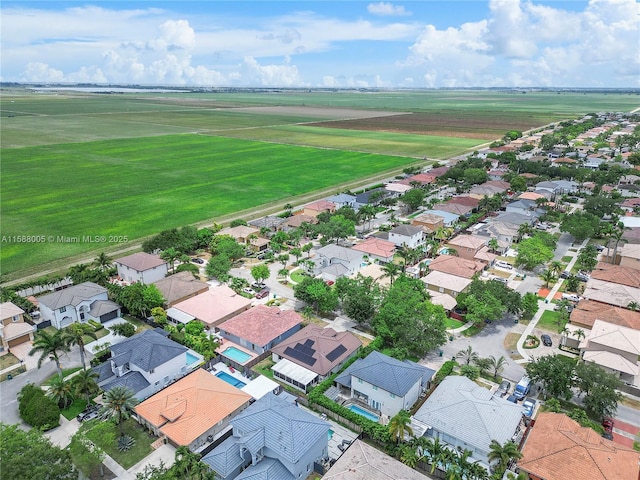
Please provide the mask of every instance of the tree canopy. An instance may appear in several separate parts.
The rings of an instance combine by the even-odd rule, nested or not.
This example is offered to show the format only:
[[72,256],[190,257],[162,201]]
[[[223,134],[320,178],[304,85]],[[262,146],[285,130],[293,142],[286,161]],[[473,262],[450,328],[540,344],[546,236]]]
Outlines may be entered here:
[[294,286],[294,294],[295,298],[304,302],[313,307],[316,313],[323,312],[329,312],[335,309],[338,304],[338,298],[336,292],[321,279],[317,278],[305,277],[301,282]]
[[594,237],[598,232],[600,224],[600,218],[591,213],[580,211],[565,216],[561,222],[560,229],[562,232],[566,232],[572,235],[577,241],[581,241],[585,239]]
[[555,238],[545,232],[539,232],[533,236],[523,240],[518,244],[517,249],[516,265],[521,266],[527,270],[532,270],[537,266],[545,264],[553,258],[556,242]]

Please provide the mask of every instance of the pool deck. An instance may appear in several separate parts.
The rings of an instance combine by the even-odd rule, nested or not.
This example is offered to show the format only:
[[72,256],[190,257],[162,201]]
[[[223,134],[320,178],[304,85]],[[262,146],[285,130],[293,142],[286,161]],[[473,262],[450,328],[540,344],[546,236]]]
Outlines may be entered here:
[[[231,341],[224,339],[223,341],[216,350],[216,354],[217,353],[226,358],[234,362],[239,363],[243,365],[256,357],[257,355],[246,348]],[[250,356],[245,362],[239,362],[235,359],[230,357],[225,356],[223,352],[229,347],[233,347],[242,352]]]
[[228,374],[234,378],[246,384],[250,383],[251,381],[249,378],[245,377],[242,373],[235,369],[231,371],[230,367],[225,364],[221,362],[219,362],[214,365],[210,371],[211,374],[215,375],[220,372],[224,372]]
[[344,440],[350,443],[358,437],[358,434],[342,426],[330,418],[325,418],[320,414],[303,406],[298,407],[313,415],[322,419],[331,424],[331,429],[334,433],[332,437],[328,442],[328,454],[330,458],[337,459],[344,453],[339,449],[339,446]]

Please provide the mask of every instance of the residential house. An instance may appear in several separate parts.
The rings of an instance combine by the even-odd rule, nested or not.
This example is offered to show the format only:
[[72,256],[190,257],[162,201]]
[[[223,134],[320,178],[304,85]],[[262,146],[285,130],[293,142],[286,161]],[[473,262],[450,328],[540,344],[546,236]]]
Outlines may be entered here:
[[271,348],[272,360],[277,363],[272,367],[274,377],[294,387],[307,392],[309,388],[324,380],[327,376],[340,370],[347,360],[356,355],[363,343],[353,333],[345,331],[341,332],[311,324],[295,333],[287,339]]
[[537,205],[535,201],[527,200],[523,200],[521,199],[510,203],[505,207],[506,212],[513,213],[517,213],[526,216],[531,216],[537,208]]
[[396,250],[396,245],[389,241],[372,236],[366,239],[362,242],[350,248],[353,250],[361,252],[366,255],[371,259],[375,260],[382,263],[388,263],[392,261]]
[[385,190],[390,197],[396,198],[402,195],[413,188],[409,185],[398,182],[391,183],[385,184]]
[[382,187],[379,188],[377,188],[365,191],[356,195],[356,203],[358,206],[369,205],[377,205],[384,199],[389,195],[386,189]]
[[439,255],[429,263],[428,267],[431,272],[441,272],[465,278],[470,279],[475,275],[481,273],[484,269],[485,265],[479,262],[474,261],[451,255]]
[[506,173],[508,173],[508,170],[503,168],[499,168],[501,169],[493,169],[488,171],[487,173],[489,177],[490,180],[495,181],[501,181]]
[[640,330],[640,313],[626,308],[626,306],[620,307],[600,302],[585,299],[581,299],[577,305],[572,311],[570,317],[570,323],[575,326],[584,330],[590,330],[597,319],[603,319],[610,323],[638,330]]
[[[640,270],[640,244],[623,244],[618,247],[616,256],[615,260],[615,264],[619,264],[621,266]],[[613,252],[610,253],[613,255]]]
[[417,227],[422,227],[427,233],[432,233],[439,229],[444,227],[444,217],[430,213],[424,213],[413,218],[411,224]]
[[527,436],[522,451],[523,456],[517,462],[518,469],[526,473],[531,480],[563,480],[575,478],[606,480],[630,480],[639,478],[639,455],[637,451],[604,438],[593,429],[581,426],[563,413],[543,412],[538,415]]
[[326,280],[334,281],[338,278],[344,276],[349,276],[357,272],[362,266],[364,259],[364,252],[334,244],[329,244],[320,248],[316,252],[314,273],[321,276]]
[[429,382],[435,371],[408,360],[402,361],[387,356],[375,350],[365,358],[356,360],[334,380],[344,396],[367,405],[375,411],[389,418],[393,417],[401,410],[411,408],[423,392],[427,390]]
[[525,214],[521,213],[507,211],[498,214],[497,216],[492,218],[492,223],[496,223],[500,222],[510,224],[518,227],[524,224],[532,225],[541,213],[532,211]]
[[232,419],[233,434],[201,459],[212,468],[220,480],[295,480],[306,479],[313,471],[315,462],[321,463],[328,455],[328,439],[330,424],[276,395],[269,393],[258,400]]
[[594,363],[618,375],[621,380],[627,384],[640,387],[640,331],[630,328],[614,324],[604,320],[596,319],[592,328],[580,344],[581,356],[584,361]]
[[585,289],[582,295],[584,298],[621,307],[626,307],[633,302],[640,305],[640,288],[617,284],[612,283],[592,278],[587,281]]
[[433,439],[437,438],[454,449],[460,448],[471,452],[470,461],[478,460],[485,465],[489,464],[490,443],[494,440],[501,445],[513,439],[519,432],[522,419],[522,406],[508,401],[504,398],[495,395],[488,389],[463,376],[447,376],[437,387],[413,416],[411,424],[415,437],[423,436]]
[[260,232],[259,228],[252,226],[244,225],[240,225],[235,227],[228,227],[223,229],[218,232],[218,235],[227,235],[233,237],[239,244],[247,245],[252,249],[256,251],[262,251],[268,248],[269,240],[259,236]]
[[622,236],[622,240],[627,243],[629,244],[633,244],[637,245],[640,244],[640,228],[630,228],[624,232]]
[[485,237],[481,237],[473,235],[461,234],[449,240],[445,245],[447,249],[455,250],[460,258],[468,260],[475,260],[478,253],[487,246],[488,241]]
[[123,257],[117,259],[113,262],[117,269],[118,277],[123,281],[129,283],[141,283],[150,284],[163,278],[168,274],[168,263],[156,255],[149,254],[145,252],[139,252]]
[[424,282],[427,289],[433,291],[450,295],[455,298],[460,293],[466,290],[466,289],[473,281],[469,278],[462,277],[448,273],[437,271],[432,271],[420,280]]
[[183,271],[163,278],[153,283],[161,293],[168,307],[186,300],[192,297],[206,292],[209,288],[208,284],[195,278],[191,272]]
[[449,203],[454,203],[470,207],[474,210],[478,208],[480,203],[480,199],[467,195],[455,195],[446,202]]
[[455,298],[447,294],[434,291],[430,291],[430,302],[435,305],[439,305],[443,307],[447,313],[451,312],[457,306],[457,302]]
[[582,163],[582,167],[590,169],[595,170],[599,169],[601,164],[607,163],[608,159],[594,155],[588,155]]
[[203,369],[198,369],[140,403],[134,409],[139,423],[152,431],[156,435],[175,447],[186,446],[194,452],[210,444],[230,429],[230,420],[247,407],[252,399],[250,395],[242,391]]
[[640,270],[623,266],[609,264],[611,263],[598,262],[595,268],[591,273],[590,278],[622,285],[640,288]]
[[399,182],[406,185],[412,185],[425,186],[431,184],[438,178],[430,172],[421,173],[407,177]]
[[356,196],[344,193],[340,193],[340,194],[329,197],[326,200],[334,204],[337,210],[343,207],[349,207],[355,209],[359,208],[356,203]]
[[459,219],[460,215],[449,212],[442,210],[433,209],[431,210],[424,210],[422,215],[429,214],[436,215],[443,218],[443,222],[445,227],[450,227],[454,225]]
[[120,305],[108,300],[107,289],[93,282],[85,282],[38,297],[39,308],[43,322],[50,321],[55,328],[61,329],[77,322],[85,323],[91,319],[102,323],[120,317]]
[[449,171],[450,167],[442,166],[440,167],[433,168],[427,171],[426,173],[437,178],[438,178],[443,176]]
[[360,440],[356,439],[323,476],[322,480],[425,480],[429,478],[376,448]]
[[388,240],[399,247],[416,248],[422,244],[425,238],[424,231],[421,227],[410,225],[399,225],[390,230]]
[[331,213],[335,212],[336,208],[335,204],[329,201],[325,200],[319,200],[306,205],[303,208],[303,214],[307,216],[313,217],[317,217],[320,213]]
[[485,236],[491,238],[495,238],[503,248],[507,248],[519,237],[518,226],[514,224],[500,221],[492,221],[491,223],[485,224],[481,224],[475,231],[476,235]]
[[458,216],[468,216],[475,209],[473,207],[455,202],[451,202],[451,199],[449,201],[442,203],[436,205],[435,208],[443,211],[451,213]]
[[543,195],[538,193],[528,191],[520,194],[517,198],[520,200],[527,200],[535,202],[540,199],[545,199],[547,198]]
[[218,325],[219,333],[225,341],[230,341],[260,355],[266,352],[279,343],[291,336],[301,328],[303,320],[300,314],[292,310],[282,310],[277,307],[269,307],[265,305],[258,305],[241,313]]
[[33,334],[35,327],[30,324],[25,322],[24,317],[25,311],[11,302],[4,302],[0,304],[0,351],[4,351],[16,346],[33,340]]
[[193,320],[197,320],[203,323],[207,329],[211,330],[226,320],[250,308],[252,304],[251,300],[238,294],[226,285],[211,286],[207,291],[177,303],[167,310],[167,315],[170,322],[185,324]]
[[311,225],[314,225],[318,223],[318,219],[314,216],[302,214],[297,214],[299,215],[294,215],[288,218],[285,223],[283,230],[288,231],[295,229],[300,228],[303,223],[307,223]]
[[358,275],[362,275],[364,277],[371,277],[377,284],[381,286],[386,287],[390,286],[390,278],[386,274],[382,268],[381,264],[369,264],[361,269],[358,273],[351,275],[350,279],[351,278],[356,278]]
[[168,338],[168,333],[160,328],[152,330],[146,330],[110,347],[111,355],[110,359],[93,369],[98,375],[97,383],[105,392],[117,386],[126,387],[134,391],[137,399],[143,400],[200,366],[203,360],[201,355]]
[[268,215],[261,218],[256,219],[248,222],[249,225],[256,228],[261,229],[265,228],[272,232],[276,232],[282,230],[284,226],[288,219],[280,216],[274,215]]

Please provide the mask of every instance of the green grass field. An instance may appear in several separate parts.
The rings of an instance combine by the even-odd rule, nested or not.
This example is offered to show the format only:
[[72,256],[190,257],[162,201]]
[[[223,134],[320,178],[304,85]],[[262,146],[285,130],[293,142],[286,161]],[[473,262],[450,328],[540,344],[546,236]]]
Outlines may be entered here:
[[[0,90],[0,123],[2,197],[0,218],[3,241],[0,252],[0,270],[5,280],[64,265],[64,259],[87,252],[112,251],[119,244],[108,241],[110,235],[135,240],[167,228],[214,220],[266,204],[274,208],[299,196],[337,186],[401,169],[424,158],[447,158],[474,149],[485,140],[468,136],[495,131],[497,136],[508,125],[542,125],[597,110],[628,111],[640,105],[639,96],[628,94],[477,91],[319,92],[297,91],[268,92],[146,93],[104,95],[72,93],[36,93],[24,89],[14,88]],[[39,243],[18,242],[11,237],[41,235],[47,241]],[[90,243],[82,238],[106,236],[107,242]],[[381,119],[384,115],[396,115],[397,122]],[[410,120],[403,112],[424,114]],[[326,128],[333,120],[340,128]],[[81,241],[65,242],[67,236]]]
[[[3,274],[33,265],[44,264],[56,258],[110,246],[109,236],[123,236],[131,240],[155,233],[160,230],[198,222],[266,204],[277,204],[287,198],[403,166],[413,162],[412,158],[293,146],[196,135],[173,135],[152,138],[128,139],[3,150],[2,166],[3,199],[0,209],[3,237],[43,235],[48,241],[28,244],[4,241],[1,256]],[[81,239],[85,237],[106,236],[106,242],[92,243]],[[78,242],[69,243],[61,237],[81,238]]]

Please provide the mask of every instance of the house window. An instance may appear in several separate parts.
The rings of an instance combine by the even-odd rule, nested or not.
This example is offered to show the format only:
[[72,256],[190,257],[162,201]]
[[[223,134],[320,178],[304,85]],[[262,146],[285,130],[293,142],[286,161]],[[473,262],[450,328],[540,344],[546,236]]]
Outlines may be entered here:
[[361,383],[359,384],[363,383],[362,379],[358,378],[357,381],[358,379],[358,383]]
[[444,288],[443,287],[439,287],[439,292],[442,293],[444,292]]
[[82,312],[80,314],[80,319],[83,320],[85,319],[85,314],[86,313]]
[[61,313],[67,312],[66,311],[66,306],[64,306],[60,308],[59,311]]
[[373,385],[373,390],[378,390],[378,387],[375,385]]
[[16,315],[12,317],[12,321],[14,322],[18,322],[19,321],[19,317],[20,316]]
[[396,398],[396,396],[395,395],[391,393],[390,396],[392,399]]

